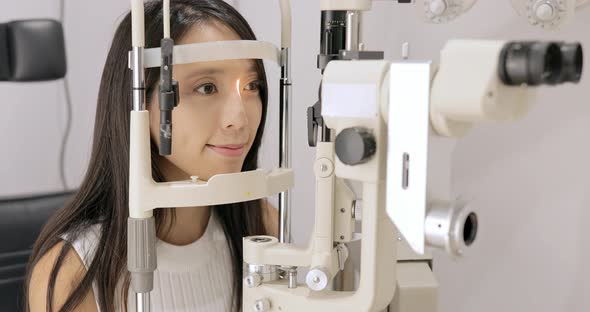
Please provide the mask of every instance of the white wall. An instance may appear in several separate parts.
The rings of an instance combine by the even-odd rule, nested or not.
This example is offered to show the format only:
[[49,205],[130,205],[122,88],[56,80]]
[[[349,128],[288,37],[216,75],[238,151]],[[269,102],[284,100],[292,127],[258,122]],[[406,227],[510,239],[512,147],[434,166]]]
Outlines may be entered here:
[[[0,197],[5,196],[55,191],[62,189],[58,164],[62,134],[65,128],[66,108],[62,81],[34,83],[14,83],[0,82],[0,90],[3,112],[0,116],[0,140],[2,140],[2,160],[0,164],[0,173],[3,178],[0,182]],[[66,3],[66,20],[64,25],[68,68],[68,74],[73,110],[73,122],[66,155],[66,177],[70,187],[76,187],[81,180],[88,162],[95,115],[97,92],[104,62],[109,44],[115,29],[117,19],[129,6],[128,1],[111,0],[107,1],[68,1]],[[38,18],[59,18],[59,1],[22,0],[5,3],[0,11],[0,23],[17,19]]]
[[[481,222],[479,237],[468,258],[455,263],[442,254],[436,256],[435,271],[440,284],[440,312],[487,311],[587,311],[590,300],[585,294],[590,293],[590,270],[584,265],[590,261],[590,248],[584,245],[585,230],[590,224],[590,201],[587,195],[590,152],[585,139],[590,130],[590,109],[587,105],[590,71],[585,69],[586,77],[580,85],[540,90],[538,104],[523,121],[513,124],[480,126],[458,144],[453,159],[453,192],[476,200]],[[65,111],[61,82],[22,84],[0,83],[4,113],[0,115],[0,138],[3,142],[0,189],[0,196],[55,190],[60,189],[58,163],[59,146]],[[557,33],[546,33],[531,27],[512,10],[508,0],[482,0],[466,15],[449,25],[426,25],[418,21],[412,6],[395,5],[389,1],[375,2],[373,10],[364,17],[364,41],[369,49],[385,50],[387,59],[399,58],[401,42],[411,43],[411,58],[436,59],[445,41],[451,38],[538,39],[578,40],[590,48],[590,9],[580,12],[574,24]],[[67,176],[71,186],[77,185],[82,177],[88,160],[96,98],[102,66],[118,18],[128,6],[128,0],[103,0],[99,1],[67,1],[66,32],[70,84],[74,106],[74,123],[67,156]],[[313,223],[313,176],[311,166],[315,151],[307,146],[306,129],[306,108],[316,102],[320,76],[315,64],[319,45],[319,3],[314,0],[294,0],[293,5],[293,77],[295,90],[293,116],[293,166],[296,172],[294,191],[293,234],[296,244],[306,243]],[[251,23],[259,38],[278,44],[280,37],[277,1],[236,0],[237,5]],[[277,69],[269,69],[270,82],[275,82],[262,154],[262,166],[269,168],[277,163],[278,109]],[[23,0],[1,8],[0,21],[31,17],[58,17],[57,1]]]

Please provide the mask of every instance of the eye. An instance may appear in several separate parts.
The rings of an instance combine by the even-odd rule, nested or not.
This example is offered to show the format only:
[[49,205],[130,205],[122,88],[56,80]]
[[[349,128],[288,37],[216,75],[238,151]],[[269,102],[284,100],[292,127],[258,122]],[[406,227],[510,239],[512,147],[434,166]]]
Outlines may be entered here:
[[215,85],[211,83],[207,83],[200,86],[195,89],[196,92],[206,95],[210,95],[216,93],[217,93],[217,89]]
[[245,86],[245,90],[250,91],[259,91],[261,87],[261,81],[258,80],[256,81],[251,82]]

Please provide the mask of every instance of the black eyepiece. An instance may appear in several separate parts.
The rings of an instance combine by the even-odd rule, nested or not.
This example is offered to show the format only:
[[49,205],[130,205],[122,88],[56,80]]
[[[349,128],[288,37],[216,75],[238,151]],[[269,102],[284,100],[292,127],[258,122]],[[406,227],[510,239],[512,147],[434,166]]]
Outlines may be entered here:
[[500,77],[505,84],[513,86],[524,84],[534,86],[545,84],[554,84],[558,83],[562,75],[562,53],[560,47],[556,43],[544,42],[509,42],[503,49],[500,56],[499,69]]
[[499,74],[501,79],[506,85],[515,86],[524,84],[532,86],[544,85],[555,85],[569,82],[578,83],[581,78],[583,67],[583,53],[581,44],[577,43],[549,42],[509,42],[504,47],[501,52],[499,64]]
[[562,81],[567,82],[578,83],[581,79],[583,68],[583,51],[582,47],[580,43],[561,43],[560,45],[563,58]]

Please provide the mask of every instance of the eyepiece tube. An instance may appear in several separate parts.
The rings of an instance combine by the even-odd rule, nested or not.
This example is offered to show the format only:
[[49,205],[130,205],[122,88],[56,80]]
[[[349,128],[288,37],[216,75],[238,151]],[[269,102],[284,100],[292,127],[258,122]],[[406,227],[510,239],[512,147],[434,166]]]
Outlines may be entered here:
[[567,82],[578,83],[581,79],[583,68],[583,51],[582,47],[580,43],[560,43],[560,46],[563,59],[562,82]]
[[347,30],[346,25],[347,11],[321,11],[320,53],[318,56],[317,64],[322,73],[327,65],[332,60],[337,59],[340,51],[346,49],[346,38]]
[[505,45],[500,54],[499,67],[499,74],[501,79],[506,85],[515,86],[524,84],[534,86],[545,84],[551,85],[561,83],[563,64],[562,50],[558,44],[550,42],[510,42]]
[[467,206],[466,202],[456,201],[441,201],[431,203],[425,219],[425,236],[427,245],[444,250],[448,253],[455,257],[460,257],[465,253],[465,249],[473,244],[476,238],[478,229],[478,219],[476,214]]

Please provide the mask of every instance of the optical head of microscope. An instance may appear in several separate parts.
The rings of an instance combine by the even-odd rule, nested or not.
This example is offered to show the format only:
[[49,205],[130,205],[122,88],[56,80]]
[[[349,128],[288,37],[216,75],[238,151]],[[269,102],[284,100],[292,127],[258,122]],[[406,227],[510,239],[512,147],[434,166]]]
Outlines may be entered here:
[[[331,62],[325,70],[322,88],[322,99],[326,104],[323,117],[336,135],[336,169],[339,175],[347,179],[359,178],[358,173],[352,174],[352,169],[369,160],[376,147],[377,151],[387,149],[387,173],[380,173],[387,181],[387,212],[403,238],[417,254],[423,254],[426,246],[441,248],[453,256],[461,256],[475,241],[480,222],[471,204],[466,201],[450,199],[450,157],[452,150],[441,150],[435,141],[444,137],[457,138],[464,136],[475,123],[516,121],[524,116],[532,105],[537,87],[580,82],[583,64],[583,53],[580,43],[546,42],[522,42],[477,40],[451,40],[443,48],[438,66],[429,61],[424,62],[416,61],[389,62],[385,61]],[[381,77],[376,80],[362,79],[366,77]],[[378,108],[367,103],[380,103]],[[385,125],[378,125],[379,117]],[[440,185],[445,191],[436,191]]]
[[583,67],[583,50],[581,44],[577,43],[526,41],[492,41],[470,40],[452,40],[447,43],[441,52],[439,65],[435,70],[431,92],[431,120],[434,130],[440,135],[450,137],[463,137],[475,122],[491,121],[495,122],[512,121],[522,118],[529,110],[535,99],[535,86],[554,86],[566,83],[578,83],[581,79]]

